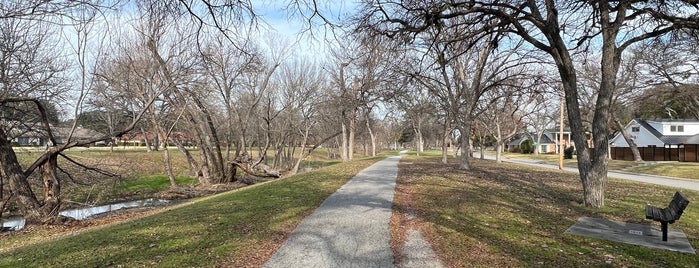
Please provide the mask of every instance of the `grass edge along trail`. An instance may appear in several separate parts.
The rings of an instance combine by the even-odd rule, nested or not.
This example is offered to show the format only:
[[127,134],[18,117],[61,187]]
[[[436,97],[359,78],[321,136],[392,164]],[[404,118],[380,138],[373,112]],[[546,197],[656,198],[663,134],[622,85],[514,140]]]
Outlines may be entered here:
[[[617,221],[650,224],[655,228],[659,228],[659,223],[645,220],[644,207],[646,203],[665,207],[677,189],[614,179],[609,179],[606,190],[606,203],[603,209],[589,208],[581,205],[582,195],[581,183],[577,174],[485,160],[472,159],[472,171],[458,170],[458,159],[451,159],[448,165],[441,164],[438,155],[427,156],[417,157],[413,155],[403,158],[399,167],[396,196],[394,204],[394,215],[413,214],[417,216],[418,225],[444,263],[451,267],[632,267],[699,267],[699,256],[668,251],[567,234],[563,233],[581,216],[597,217]],[[669,227],[683,230],[694,248],[699,248],[699,191],[681,190],[690,200],[690,204],[680,220]],[[397,230],[396,220],[391,230]]]
[[335,165],[275,181],[209,197],[201,198],[184,205],[166,209],[162,212],[110,226],[20,247],[0,254],[0,267],[102,267],[106,266],[131,267],[138,266],[179,267],[223,266],[228,267],[259,267],[269,258],[301,220],[315,209],[330,195],[360,171],[385,157],[374,157]]

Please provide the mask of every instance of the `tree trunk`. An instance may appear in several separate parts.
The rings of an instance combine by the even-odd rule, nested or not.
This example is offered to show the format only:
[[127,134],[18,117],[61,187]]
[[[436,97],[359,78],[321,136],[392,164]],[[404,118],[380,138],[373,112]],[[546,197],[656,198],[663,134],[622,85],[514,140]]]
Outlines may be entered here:
[[0,129],[0,169],[2,177],[9,182],[9,188],[13,195],[17,197],[20,205],[21,213],[24,215],[27,222],[39,222],[41,216],[39,210],[40,205],[28,182],[27,178],[23,172],[21,167],[4,131]]
[[189,165],[191,171],[194,176],[198,177],[200,173],[199,166],[198,164],[191,154],[177,138],[171,139],[179,151],[183,154]]
[[369,117],[367,114],[366,119],[366,126],[370,137],[371,147],[371,157],[376,156],[376,139],[372,129],[369,122]]
[[424,152],[424,138],[422,134],[421,127],[421,122],[418,122],[417,128],[416,129],[417,143],[416,148],[418,152],[418,155]]
[[[42,171],[44,194],[44,203],[42,206],[42,216],[52,217],[57,216],[60,208],[60,182],[56,176],[57,160],[57,154],[51,153],[47,161],[43,165]],[[53,148],[49,148],[50,151]]]
[[202,151],[200,154],[201,162],[201,166],[198,178],[200,183],[206,185],[211,183],[211,178],[209,170],[208,161],[208,157],[204,150],[203,151],[204,145],[200,145],[200,148],[202,148]]
[[353,160],[355,142],[356,126],[356,118],[357,110],[358,109],[354,108],[350,119],[349,126],[348,148],[348,160],[351,161]]
[[177,184],[175,176],[173,172],[171,162],[169,150],[167,146],[167,139],[163,138],[162,141],[162,147],[164,155],[165,166],[171,188],[176,188]]
[[413,130],[415,134],[415,142],[416,152],[417,156],[420,156],[423,152],[422,148],[422,144],[423,140],[422,139],[422,134],[419,125],[417,127],[414,122],[413,125]]
[[443,130],[443,134],[442,139],[443,137],[442,148],[442,152],[441,161],[444,165],[448,163],[448,157],[447,159],[448,153],[449,133],[449,129],[448,124],[445,119],[445,126]]
[[347,136],[347,127],[345,121],[345,113],[343,110],[343,116],[341,126],[342,134],[341,139],[340,152],[342,161],[345,162],[349,161],[347,143],[348,145]]
[[152,152],[151,145],[150,147],[150,142],[148,138],[147,134],[143,128],[142,127],[140,128],[142,135],[143,135],[146,149],[147,152]]
[[291,175],[293,175],[297,173],[301,163],[306,156],[305,152],[305,148],[307,143],[307,141],[309,134],[310,128],[306,127],[302,137],[301,150],[298,158],[289,173]]
[[471,130],[471,121],[467,121],[462,123],[460,140],[461,138],[461,153],[459,169],[466,170],[470,170],[470,161],[469,159],[471,155],[470,149],[471,145],[470,135],[469,134]]
[[502,163],[502,158],[501,160],[502,154],[502,144],[504,143],[499,121],[498,117],[496,115],[495,124],[496,128],[496,132],[494,136],[496,140],[496,145],[495,149],[496,155],[496,163]]
[[[612,93],[610,90],[614,80],[610,80],[609,66],[605,67],[605,64],[614,64],[609,61],[607,53],[603,52],[602,69],[603,74],[593,119],[592,132],[595,147],[594,154],[590,153],[579,107],[579,96],[577,86],[577,79],[573,62],[562,38],[556,33],[548,36],[554,48],[551,53],[556,63],[562,82],[565,93],[566,106],[572,137],[575,143],[578,161],[578,168],[583,188],[584,205],[599,208],[604,206],[604,188],[606,184],[608,160],[606,156],[608,146],[606,142],[607,138],[606,133],[607,122]],[[604,39],[603,51],[615,42]],[[617,75],[613,72],[612,76]]]
[[629,134],[621,123],[617,118],[612,115],[614,121],[617,127],[629,146],[630,150],[631,150],[634,157],[634,161],[637,162],[643,162],[643,160],[639,150],[638,149],[637,145],[634,140]]

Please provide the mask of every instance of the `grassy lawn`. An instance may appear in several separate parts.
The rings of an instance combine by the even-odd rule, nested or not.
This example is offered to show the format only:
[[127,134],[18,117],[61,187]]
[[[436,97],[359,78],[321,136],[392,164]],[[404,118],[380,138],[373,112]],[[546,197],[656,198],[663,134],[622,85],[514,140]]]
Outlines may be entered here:
[[[360,160],[350,163],[341,163],[284,179],[210,197],[198,199],[189,203],[165,209],[160,213],[82,232],[19,246],[4,241],[0,242],[0,267],[152,267],[259,267],[274,251],[299,222],[316,208],[327,197],[362,169],[383,158],[378,157]],[[21,237],[12,241],[23,243]]]
[[[609,163],[609,170],[622,170],[636,173],[667,176],[691,179],[699,179],[699,163],[675,162],[662,162],[649,165],[646,166],[632,161],[610,160]],[[558,161],[558,155],[544,154],[536,155],[532,154],[510,153],[504,153],[503,156],[514,159],[526,159],[539,160],[546,164],[557,165]],[[564,159],[564,166],[571,167],[577,167],[577,159]]]
[[[457,160],[451,157],[449,165],[440,164],[437,155],[425,157],[408,156],[401,161],[398,186],[404,189],[396,195],[395,213],[413,212],[421,221],[420,226],[441,258],[451,267],[575,267],[602,266],[625,267],[695,267],[699,264],[697,256],[566,234],[563,232],[580,217],[587,216],[627,222],[651,223],[644,219],[644,206],[647,202],[658,205],[666,205],[674,193],[674,189],[612,179],[608,183],[606,193],[606,206],[602,209],[588,208],[582,205],[582,187],[577,175],[557,171],[512,164],[497,164],[493,161],[472,160],[473,169],[469,171],[458,170]],[[670,227],[684,230],[694,248],[699,248],[699,208],[696,204],[699,192],[684,190],[683,192],[692,202],[680,220]],[[653,223],[654,227],[660,228],[658,223]]]
[[[118,177],[109,177],[93,172],[88,172],[59,157],[59,166],[71,173],[72,178],[62,177],[62,197],[66,202],[64,208],[85,204],[94,205],[111,203],[119,201],[150,198],[153,194],[169,188],[169,182],[166,175],[163,151],[146,152],[144,147],[116,147],[112,153],[108,147],[99,147],[83,148],[72,148],[66,152],[69,157],[83,164],[101,169],[119,175]],[[172,165],[178,186],[188,186],[198,183],[192,176],[189,166],[182,154],[174,148],[170,148]],[[335,159],[328,159],[328,151],[324,148],[318,148],[303,161],[300,168],[302,172],[336,164],[342,162]],[[42,152],[42,148],[24,147],[15,147],[16,153],[21,164],[26,167],[34,161]],[[195,159],[199,160],[199,150],[191,150]],[[42,191],[36,187],[35,191]],[[358,159],[363,157],[357,154]]]
[[681,162],[662,162],[646,166],[640,166],[627,169],[627,171],[632,172],[675,177],[693,179],[699,179],[699,163]]

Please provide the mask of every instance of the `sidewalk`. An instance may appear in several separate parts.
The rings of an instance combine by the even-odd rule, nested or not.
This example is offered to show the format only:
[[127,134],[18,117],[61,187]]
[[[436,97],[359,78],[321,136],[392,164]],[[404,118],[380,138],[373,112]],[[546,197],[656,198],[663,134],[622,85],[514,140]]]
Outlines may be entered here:
[[394,259],[390,244],[389,226],[392,209],[399,160],[403,154],[387,158],[363,170],[322,203],[315,211],[301,222],[272,257],[262,267],[394,267]]
[[[671,187],[681,189],[687,189],[697,191],[699,191],[699,181],[695,180],[680,178],[635,173],[620,171],[608,171],[608,177],[634,181]],[[502,162],[506,162],[522,164],[539,167],[553,169],[558,169],[558,165],[542,164],[537,160],[528,160],[518,159],[502,158]],[[564,170],[570,172],[578,173],[578,168],[564,167]],[[486,154],[484,158],[494,160],[495,156]],[[474,155],[480,156],[479,152],[475,152]]]

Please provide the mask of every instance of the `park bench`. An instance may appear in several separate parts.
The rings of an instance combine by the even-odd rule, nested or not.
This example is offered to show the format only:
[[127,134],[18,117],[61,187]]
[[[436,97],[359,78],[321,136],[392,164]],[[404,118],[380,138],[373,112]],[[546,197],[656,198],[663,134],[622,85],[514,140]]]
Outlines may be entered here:
[[651,219],[655,221],[659,221],[661,223],[662,237],[662,241],[667,241],[668,223],[671,224],[680,219],[680,217],[685,209],[689,205],[689,200],[683,195],[677,191],[669,204],[667,208],[660,208],[652,206],[649,204],[646,205],[646,219]]

